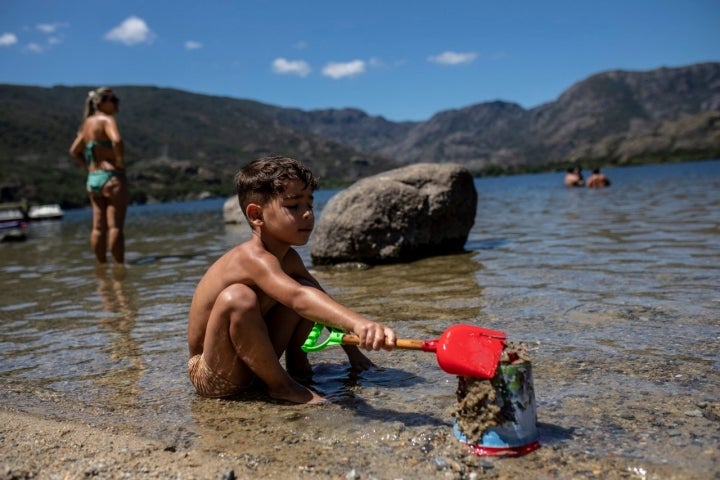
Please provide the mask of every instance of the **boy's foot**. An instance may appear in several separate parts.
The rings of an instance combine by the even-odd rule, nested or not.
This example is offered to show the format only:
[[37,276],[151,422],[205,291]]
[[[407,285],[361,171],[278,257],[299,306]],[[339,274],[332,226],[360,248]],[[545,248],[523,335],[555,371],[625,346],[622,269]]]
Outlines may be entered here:
[[292,383],[285,388],[272,390],[268,389],[269,396],[278,400],[283,400],[294,403],[302,404],[317,405],[327,403],[328,400],[311,390],[298,383],[293,380]]

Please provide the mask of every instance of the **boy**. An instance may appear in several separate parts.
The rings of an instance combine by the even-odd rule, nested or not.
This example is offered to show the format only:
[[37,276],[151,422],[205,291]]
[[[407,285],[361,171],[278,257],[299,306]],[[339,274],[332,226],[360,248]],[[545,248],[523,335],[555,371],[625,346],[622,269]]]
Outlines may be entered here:
[[[308,371],[310,367],[305,354],[300,348],[315,321],[355,333],[360,339],[360,347],[370,350],[393,349],[396,334],[389,328],[367,319],[332,300],[322,289],[305,267],[300,256],[292,247],[306,244],[314,227],[313,196],[317,181],[306,167],[298,161],[283,157],[264,157],[252,162],[238,172],[235,178],[239,202],[252,231],[251,239],[233,248],[214,263],[199,282],[191,304],[188,324],[189,376],[197,391],[203,396],[220,397],[232,395],[247,387],[256,376],[266,385],[268,393],[272,398],[298,403],[323,403],[325,399],[293,379],[288,372]],[[368,368],[373,364],[356,348],[344,346],[353,367]],[[288,370],[283,369],[279,359],[284,351]]]

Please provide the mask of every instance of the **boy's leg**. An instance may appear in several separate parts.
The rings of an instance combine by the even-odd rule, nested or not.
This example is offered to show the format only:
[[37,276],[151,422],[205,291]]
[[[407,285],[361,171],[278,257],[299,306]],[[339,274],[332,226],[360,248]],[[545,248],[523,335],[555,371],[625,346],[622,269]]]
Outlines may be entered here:
[[278,358],[284,353],[287,371],[294,376],[305,376],[313,374],[306,354],[301,348],[311,329],[313,324],[282,304],[275,305],[267,317],[266,323]]
[[351,345],[343,345],[342,347],[346,354],[348,358],[350,364],[353,369],[357,371],[361,371],[377,369],[376,365],[366,356],[362,352],[357,346]]
[[[267,386],[269,395],[274,398],[300,403],[319,403],[324,399],[292,379],[279,362],[278,353],[260,309],[257,297],[254,291],[245,285],[235,284],[223,290],[213,306],[207,326],[203,354],[209,367],[228,380],[238,385],[244,385],[250,382],[254,373]],[[284,332],[277,341],[278,347],[282,347]]]

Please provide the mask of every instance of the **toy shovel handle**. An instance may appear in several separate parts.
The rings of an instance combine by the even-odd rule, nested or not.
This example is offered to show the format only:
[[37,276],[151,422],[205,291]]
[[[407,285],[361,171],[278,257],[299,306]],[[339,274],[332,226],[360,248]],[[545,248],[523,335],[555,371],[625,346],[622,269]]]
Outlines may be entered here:
[[308,336],[301,348],[305,352],[314,352],[322,350],[329,346],[336,345],[342,345],[342,340],[345,333],[339,330],[331,329],[329,336],[324,341],[320,342],[320,338],[322,334],[324,325],[317,323],[315,323]]
[[[316,323],[311,330],[306,340],[302,346],[302,350],[306,352],[314,352],[322,350],[329,346],[336,345],[359,345],[360,339],[355,335],[345,333],[336,329],[332,329],[329,335],[324,341],[320,341],[323,329],[323,324]],[[396,339],[395,348],[418,350],[428,351],[432,352],[436,351],[437,340],[430,340]]]
[[[395,348],[414,350],[420,350],[428,352],[435,352],[436,348],[437,340],[426,340],[404,339],[396,339]],[[342,344],[349,345],[360,345],[360,339],[356,335],[348,334],[342,335]]]

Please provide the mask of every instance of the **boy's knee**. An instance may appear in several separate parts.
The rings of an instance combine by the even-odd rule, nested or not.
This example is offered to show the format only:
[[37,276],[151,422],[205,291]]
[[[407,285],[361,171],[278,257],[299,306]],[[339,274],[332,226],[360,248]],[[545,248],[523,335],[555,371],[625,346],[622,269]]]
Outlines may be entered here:
[[239,284],[234,284],[227,287],[221,292],[216,301],[216,307],[219,307],[227,311],[242,312],[257,308],[258,303],[256,293],[247,286]]

